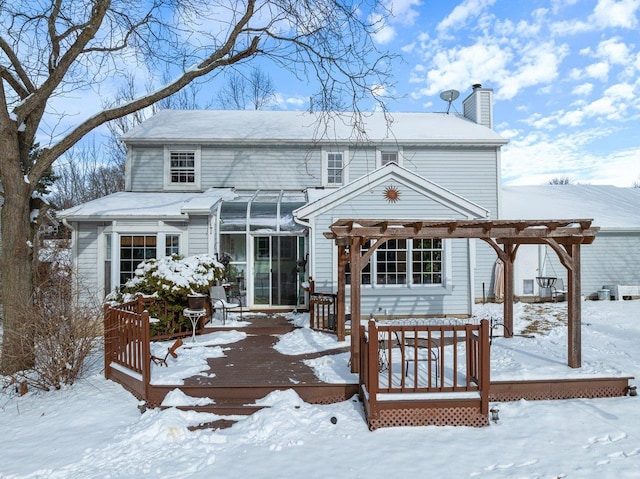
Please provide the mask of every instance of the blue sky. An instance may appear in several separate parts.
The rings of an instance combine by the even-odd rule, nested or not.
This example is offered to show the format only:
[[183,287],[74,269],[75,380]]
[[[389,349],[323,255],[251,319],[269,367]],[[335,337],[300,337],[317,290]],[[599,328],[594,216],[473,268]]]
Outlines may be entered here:
[[[391,111],[445,111],[447,105],[438,97],[441,90],[456,89],[462,93],[451,109],[460,113],[463,98],[469,93],[472,84],[479,83],[495,91],[495,129],[511,141],[502,154],[503,184],[543,184],[556,177],[568,177],[575,183],[630,185],[640,181],[640,0],[467,0],[463,1],[431,0],[384,0],[393,14],[377,37],[379,47],[402,55],[403,61],[395,70],[395,85],[389,92],[400,99],[389,104]],[[298,103],[298,108],[306,108],[307,93],[290,84],[286,94],[280,91],[281,108]]]
[[[376,38],[378,47],[402,56],[394,69],[394,84],[387,87],[388,93],[398,99],[388,104],[390,111],[445,111],[448,105],[439,98],[440,91],[458,89],[462,95],[452,105],[452,112],[462,112],[462,101],[476,82],[494,90],[494,129],[510,141],[501,154],[503,184],[544,184],[556,177],[569,177],[574,183],[607,184],[628,187],[640,182],[640,0],[380,0],[394,13],[382,26]],[[289,75],[283,80],[283,71],[260,64],[274,79],[278,100],[273,109],[308,109],[310,95],[316,88]],[[95,108],[95,92],[89,91],[85,97],[76,91],[71,104],[66,97],[63,110]],[[200,86],[204,95],[203,105],[210,105],[223,83],[224,74]],[[146,82],[141,69],[134,63],[133,67]],[[81,115],[69,116],[69,121],[76,121]],[[60,128],[57,121],[52,121],[52,129]]]

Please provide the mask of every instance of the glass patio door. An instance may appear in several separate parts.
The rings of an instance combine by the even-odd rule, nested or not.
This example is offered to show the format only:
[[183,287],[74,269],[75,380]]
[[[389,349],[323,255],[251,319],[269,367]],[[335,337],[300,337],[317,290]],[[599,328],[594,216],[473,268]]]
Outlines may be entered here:
[[253,299],[254,304],[268,306],[296,306],[299,286],[297,262],[298,256],[298,236],[255,236],[254,240],[253,275],[254,280]]

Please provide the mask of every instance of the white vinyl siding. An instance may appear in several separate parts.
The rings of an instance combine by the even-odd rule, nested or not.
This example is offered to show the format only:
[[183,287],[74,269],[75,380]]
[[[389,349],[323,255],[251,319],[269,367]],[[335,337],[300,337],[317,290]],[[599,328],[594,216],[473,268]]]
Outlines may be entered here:
[[[467,314],[472,309],[469,303],[468,244],[467,240],[447,240],[445,246],[444,283],[424,285],[363,285],[361,296],[362,315],[366,318],[369,314],[410,315]],[[311,273],[319,290],[335,291],[337,287],[337,277],[334,272],[337,262],[336,254],[337,250],[333,242],[324,238],[323,233],[329,230],[329,226],[338,218],[462,218],[460,214],[404,185],[397,185],[401,193],[400,202],[392,204],[384,200],[383,193],[386,185],[381,184],[362,194],[338,205],[333,209],[318,216],[315,221],[314,236],[314,260]],[[350,301],[347,297],[347,309]]]
[[188,253],[190,256],[200,254],[211,253],[210,244],[208,216],[192,216],[190,219],[189,232]]
[[274,190],[302,190],[308,186],[321,186],[321,155],[319,149],[315,150],[302,147],[266,147],[262,148],[239,145],[235,147],[220,147],[202,146],[202,188],[217,187],[232,187],[238,190],[255,190],[259,189]]

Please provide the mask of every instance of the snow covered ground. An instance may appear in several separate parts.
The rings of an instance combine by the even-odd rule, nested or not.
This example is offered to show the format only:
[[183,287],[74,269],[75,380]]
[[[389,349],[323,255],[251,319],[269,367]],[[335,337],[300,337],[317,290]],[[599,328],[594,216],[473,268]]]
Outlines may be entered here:
[[[50,392],[31,392],[21,398],[7,388],[0,397],[0,478],[274,478],[278,477],[331,478],[640,478],[640,399],[633,397],[589,400],[543,401],[522,401],[498,404],[501,419],[485,428],[443,427],[408,427],[368,430],[360,402],[355,398],[334,405],[307,405],[292,391],[273,393],[261,401],[271,406],[248,417],[233,417],[239,421],[229,429],[189,431],[188,427],[219,418],[211,414],[184,412],[175,409],[138,411],[138,401],[118,385],[102,378],[100,357],[85,378],[65,390]],[[583,368],[577,372],[566,367],[566,329],[561,320],[567,304],[516,305],[516,333],[534,325],[547,332],[494,340],[492,348],[492,378],[573,377],[577,375],[640,375],[640,301],[583,302]],[[279,351],[294,354],[337,347],[331,336],[300,330],[280,338]],[[190,347],[181,354],[192,369],[198,365],[197,351],[210,350],[208,354],[224,354],[224,344],[243,340],[243,332],[232,329],[201,339],[213,348]],[[313,364],[319,376],[339,382],[350,379],[345,360],[317,361]],[[502,307],[487,304],[483,313],[500,316]],[[174,401],[184,400],[176,390]]]

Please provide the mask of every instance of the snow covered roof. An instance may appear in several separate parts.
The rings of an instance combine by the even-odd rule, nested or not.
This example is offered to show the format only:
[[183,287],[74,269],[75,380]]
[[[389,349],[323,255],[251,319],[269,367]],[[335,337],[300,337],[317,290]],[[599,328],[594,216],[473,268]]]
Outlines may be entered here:
[[593,225],[605,229],[640,229],[640,189],[598,185],[539,185],[537,186],[503,186],[502,191],[502,202],[501,219],[550,219],[573,218],[593,218]]
[[[152,117],[123,135],[122,139],[127,143],[156,142],[214,142],[218,143],[231,142],[277,143],[346,142],[352,143],[358,140],[351,124],[352,114],[331,118],[325,124],[321,114],[297,111],[161,110]],[[440,113],[390,113],[390,125],[382,112],[364,114],[366,138],[360,138],[361,142],[369,141],[394,143],[469,144],[502,145],[508,142],[491,129],[477,124],[459,115]]]
[[92,220],[128,217],[157,217],[179,219],[186,219],[187,214],[209,214],[214,206],[221,200],[230,200],[236,196],[230,188],[211,189],[204,192],[177,193],[155,192],[119,192],[61,211],[56,215],[60,218],[64,218],[76,221],[85,219]]

